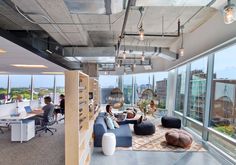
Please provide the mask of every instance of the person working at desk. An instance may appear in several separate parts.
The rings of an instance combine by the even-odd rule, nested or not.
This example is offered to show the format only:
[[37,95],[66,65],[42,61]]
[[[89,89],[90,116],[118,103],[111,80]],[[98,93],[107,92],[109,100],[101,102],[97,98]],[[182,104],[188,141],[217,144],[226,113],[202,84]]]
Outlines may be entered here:
[[60,113],[63,115],[64,115],[65,109],[65,97],[62,93],[60,96],[60,104],[58,108],[55,108],[54,112],[55,120],[56,122],[57,120],[57,114]]
[[[48,115],[53,108],[54,110],[54,106],[51,102],[51,97],[48,96],[44,97],[44,103],[47,105],[43,106],[42,110],[37,110],[32,112],[37,114],[36,118],[43,119],[44,123],[45,122],[46,122],[48,121],[44,121],[45,119],[46,120]],[[41,122],[36,120],[36,125],[39,124],[41,124],[39,123]]]

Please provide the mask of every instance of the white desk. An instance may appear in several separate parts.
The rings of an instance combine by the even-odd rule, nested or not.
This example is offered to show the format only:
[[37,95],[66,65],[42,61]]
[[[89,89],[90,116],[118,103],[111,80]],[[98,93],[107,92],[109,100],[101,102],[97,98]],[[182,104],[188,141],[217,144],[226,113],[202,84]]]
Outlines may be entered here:
[[23,120],[25,120],[33,117],[37,115],[35,114],[30,114],[22,113],[18,116],[11,116],[9,115],[5,116],[1,116],[0,119],[0,123],[20,123],[20,133],[21,131],[20,135],[21,133],[20,138],[21,140],[20,141],[22,144],[23,138],[23,134],[22,136],[23,132],[22,134],[23,128],[22,129],[23,125]]

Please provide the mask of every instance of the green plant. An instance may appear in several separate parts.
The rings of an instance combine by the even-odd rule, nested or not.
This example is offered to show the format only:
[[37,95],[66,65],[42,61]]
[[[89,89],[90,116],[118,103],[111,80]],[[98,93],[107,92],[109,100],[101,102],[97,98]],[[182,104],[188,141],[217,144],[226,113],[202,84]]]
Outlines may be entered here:
[[141,99],[138,104],[139,107],[141,111],[146,113],[147,109],[148,104],[149,106],[150,100],[147,100]]
[[215,127],[216,130],[223,133],[228,135],[232,137],[234,135],[235,131],[234,127],[230,125],[228,126],[219,126]]

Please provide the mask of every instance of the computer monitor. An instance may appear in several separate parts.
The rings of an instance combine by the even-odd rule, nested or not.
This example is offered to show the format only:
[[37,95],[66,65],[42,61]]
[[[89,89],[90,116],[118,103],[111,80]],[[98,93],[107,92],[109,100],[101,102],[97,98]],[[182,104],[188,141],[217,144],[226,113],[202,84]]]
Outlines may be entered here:
[[30,106],[26,106],[24,107],[26,112],[27,113],[31,113],[32,111],[31,107]]

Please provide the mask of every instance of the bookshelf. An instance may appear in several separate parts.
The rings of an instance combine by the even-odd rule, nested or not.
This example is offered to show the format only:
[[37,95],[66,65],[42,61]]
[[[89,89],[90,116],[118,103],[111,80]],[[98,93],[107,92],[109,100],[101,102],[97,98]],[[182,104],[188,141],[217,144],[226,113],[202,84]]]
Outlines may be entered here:
[[90,114],[89,109],[89,85],[90,81],[89,76],[79,71],[65,71],[65,97],[66,95],[65,104],[65,110],[66,108],[65,115],[65,165],[89,165],[91,159],[91,155],[92,149],[91,142],[93,139],[92,135],[93,133],[93,126],[94,122],[89,119]]
[[89,83],[89,92],[93,97],[94,98],[90,99],[90,107],[89,105],[90,109],[90,114],[89,116],[90,120],[94,118],[94,116],[98,110],[99,108],[100,103],[99,98],[100,100],[99,93],[100,95],[99,90],[99,85],[98,80],[94,78],[90,78]]

